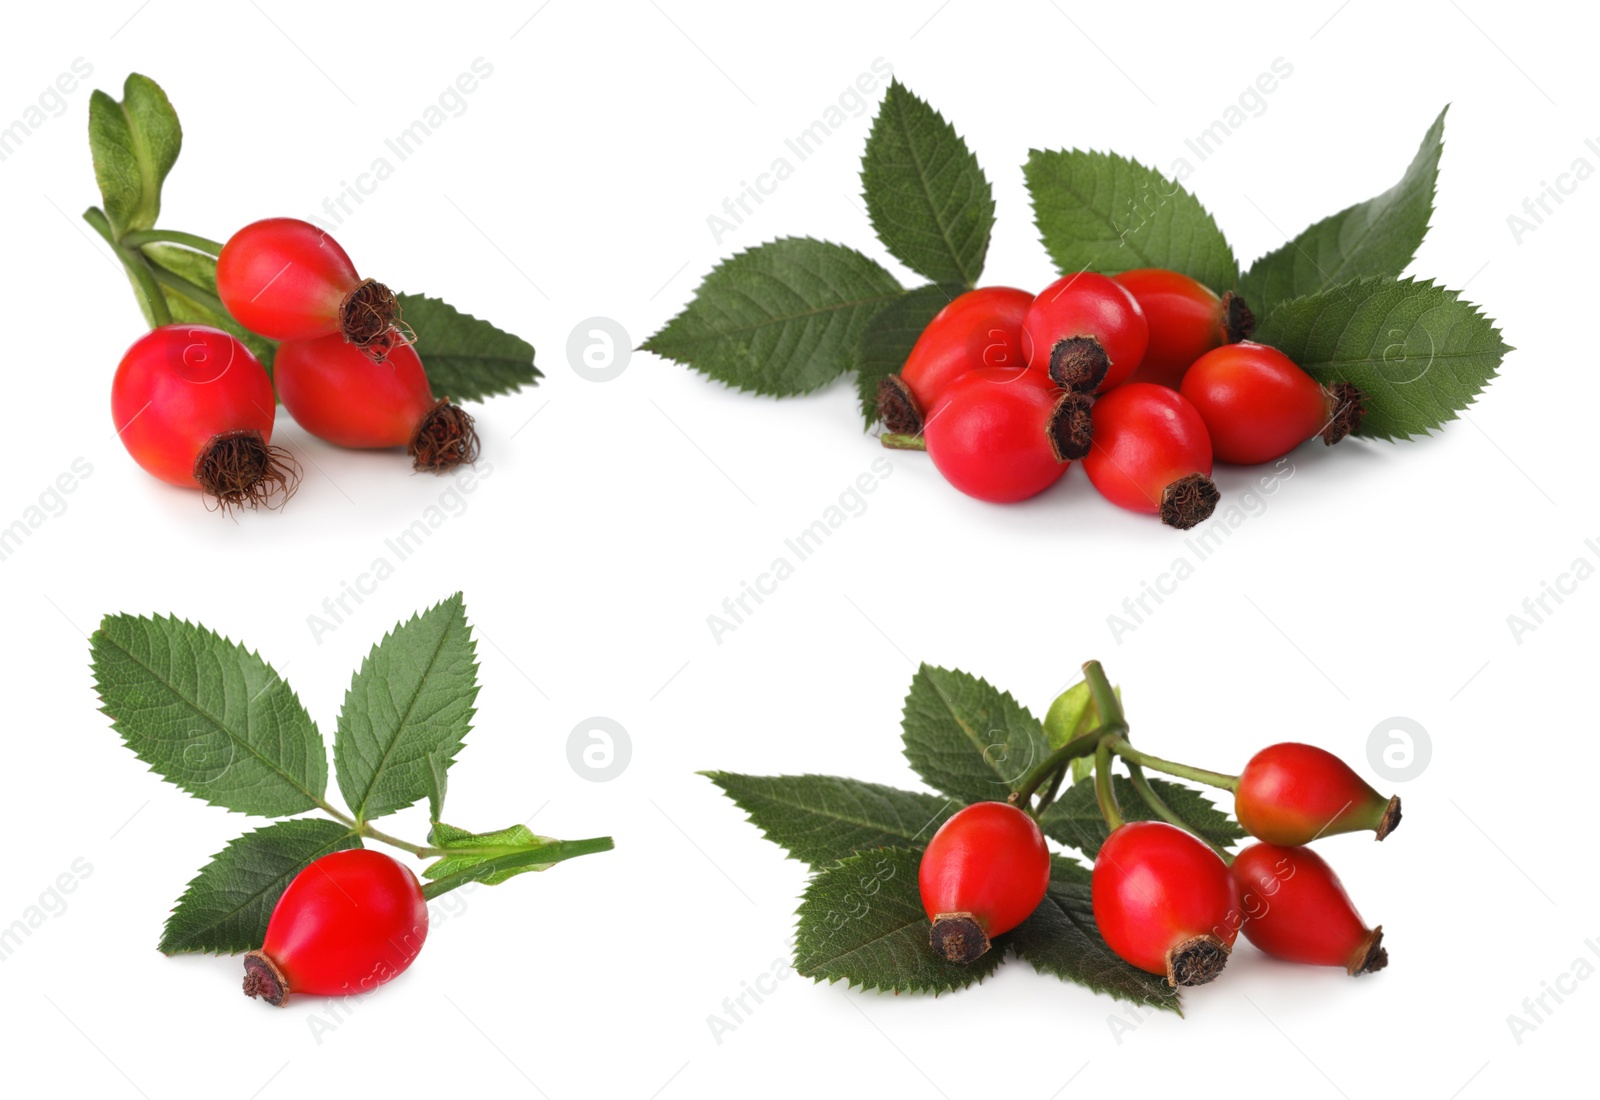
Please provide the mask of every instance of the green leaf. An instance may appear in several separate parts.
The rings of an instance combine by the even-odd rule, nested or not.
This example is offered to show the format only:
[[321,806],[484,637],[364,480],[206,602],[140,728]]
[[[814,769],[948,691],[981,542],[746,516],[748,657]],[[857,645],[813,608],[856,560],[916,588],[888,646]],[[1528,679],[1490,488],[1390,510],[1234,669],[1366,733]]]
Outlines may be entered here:
[[860,332],[875,313],[904,293],[896,279],[877,262],[850,248],[809,238],[782,238],[739,253],[717,265],[704,279],[690,304],[644,344],[642,349],[691,367],[736,389],[777,396],[802,394],[817,389],[851,368]]
[[1051,882],[1044,899],[1032,915],[1008,936],[1017,956],[1031,963],[1040,973],[1050,974],[1119,999],[1182,1013],[1178,991],[1168,985],[1163,977],[1137,969],[1116,956],[1104,942],[1093,916],[1089,871],[1061,857],[1051,857]]
[[436,821],[429,836],[429,845],[449,852],[424,869],[423,876],[431,881],[424,888],[424,896],[430,899],[469,882],[496,885],[524,872],[541,871],[570,858],[611,850],[614,845],[610,837],[571,841],[563,841],[534,834],[522,824],[488,833],[476,834]]
[[130,749],[162,777],[208,803],[238,812],[271,817],[292,815],[318,806],[327,787],[326,747],[314,723],[286,682],[257,655],[202,627],[169,617],[107,615],[91,639],[93,673],[104,710]]
[[964,802],[1005,800],[1018,786],[1031,767],[1047,755],[1048,749],[1040,722],[1008,694],[966,673],[923,664],[914,676],[905,704],[902,723],[905,754],[916,772],[934,789]]
[[866,428],[870,429],[878,420],[877,399],[878,384],[884,377],[900,372],[924,327],[962,290],[931,284],[908,291],[878,312],[864,327],[858,340],[855,355],[859,401]]
[[530,343],[474,316],[458,310],[439,299],[419,294],[397,294],[403,324],[415,334],[415,348],[423,361],[434,395],[457,401],[481,401],[488,397],[534,385],[543,375],[534,365],[535,349]]
[[1428,229],[1433,206],[1446,109],[1433,122],[1401,180],[1384,193],[1317,222],[1278,249],[1258,259],[1240,281],[1240,290],[1259,318],[1269,315],[1279,304],[1365,276],[1399,276],[1413,258]]
[[106,213],[118,239],[129,230],[153,228],[159,214],[162,183],[178,157],[182,139],[180,123],[164,91],[153,80],[133,72],[126,79],[121,103],[99,89],[91,95],[89,133],[94,170]]
[[1457,293],[1424,281],[1368,277],[1282,304],[1263,321],[1253,338],[1279,348],[1319,382],[1349,381],[1366,393],[1366,415],[1355,434],[1380,439],[1408,438],[1433,431],[1471,404],[1494,375],[1509,348],[1498,329],[1474,304],[1460,300]]
[[808,884],[799,909],[794,963],[798,973],[817,981],[844,981],[849,985],[895,992],[944,992],[972,985],[992,973],[1005,956],[1006,936],[998,937],[989,951],[971,964],[952,963],[935,953],[929,944],[930,923],[923,909],[917,883],[920,851],[893,847],[855,855],[818,871]]
[[861,172],[865,202],[876,234],[891,253],[929,282],[975,287],[981,274],[994,222],[994,203],[988,181],[966,143],[938,112],[894,79],[879,110],[866,143]]
[[260,948],[274,907],[291,880],[313,861],[331,852],[361,847],[361,840],[345,826],[333,821],[309,818],[278,822],[243,835],[229,843],[191,880],[166,923],[159,949],[165,953],[236,953]]
[[[1079,780],[1066,789],[1040,818],[1040,826],[1047,836],[1064,845],[1077,849],[1092,859],[1109,834],[1098,806],[1091,777]],[[1231,817],[1217,808],[1206,795],[1188,786],[1152,777],[1148,779],[1153,789],[1188,826],[1190,831],[1216,845],[1229,846],[1246,835]],[[1117,775],[1114,780],[1117,799],[1125,819],[1131,821],[1160,820],[1125,776]]]
[[1108,273],[1150,267],[1180,271],[1219,292],[1233,288],[1239,276],[1236,258],[1212,217],[1182,185],[1139,163],[1120,156],[1089,151],[1031,151],[1024,170],[1033,205],[1036,225],[1057,269],[1064,274],[1086,270]]
[[[1094,729],[1101,720],[1087,681],[1078,681],[1052,701],[1043,725],[1049,747],[1053,750]],[[1117,699],[1121,700],[1120,687],[1112,687]]]
[[346,694],[337,729],[334,754],[340,790],[358,821],[370,820],[400,810],[426,797],[443,797],[436,772],[448,769],[470,728],[478,688],[474,641],[466,619],[462,594],[458,593],[398,626],[368,653]]
[[792,857],[816,866],[842,859],[864,850],[896,846],[917,847],[925,845],[946,818],[962,807],[958,801],[931,794],[907,791],[854,779],[819,775],[763,777],[713,771],[704,773],[745,812],[766,838],[786,849]]
[[[224,312],[219,312],[203,301],[189,297],[173,287],[162,285],[161,290],[175,321],[209,325],[226,331],[238,338],[255,354],[270,374],[277,343],[249,331]],[[188,248],[162,243],[145,245],[142,252],[155,265],[191,281],[215,296],[216,290],[216,259]],[[142,295],[136,295],[143,308],[144,302]]]

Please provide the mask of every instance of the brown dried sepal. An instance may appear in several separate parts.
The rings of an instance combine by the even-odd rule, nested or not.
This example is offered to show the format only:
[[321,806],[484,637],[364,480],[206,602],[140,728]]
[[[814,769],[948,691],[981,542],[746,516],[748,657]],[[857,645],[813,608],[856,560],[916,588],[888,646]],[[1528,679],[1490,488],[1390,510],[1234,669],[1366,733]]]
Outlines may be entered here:
[[1222,332],[1225,343],[1237,343],[1247,339],[1253,334],[1257,321],[1255,316],[1243,298],[1231,291],[1223,293],[1221,304]]
[[1387,950],[1382,946],[1383,933],[1381,925],[1367,932],[1346,964],[1347,973],[1352,976],[1375,972],[1387,966],[1388,962]]
[[1229,958],[1230,948],[1216,935],[1206,934],[1179,943],[1169,951],[1166,958],[1168,983],[1175,987],[1196,986],[1212,981],[1222,972]]
[[393,345],[395,334],[391,331],[399,322],[400,308],[395,294],[384,284],[369,279],[363,281],[345,298],[340,308],[341,330],[346,340],[367,352],[376,361],[381,362]]
[[931,946],[936,953],[950,961],[963,964],[972,962],[987,952],[990,947],[990,940],[981,925],[971,913],[953,913],[941,915],[932,922],[930,937]]
[[472,416],[446,399],[440,399],[422,421],[408,448],[408,454],[414,456],[414,468],[419,472],[443,473],[463,464],[475,463],[480,453],[480,443]]
[[1326,445],[1334,445],[1358,429],[1364,417],[1366,396],[1362,390],[1349,382],[1337,382],[1325,387],[1329,397],[1330,416],[1328,422],[1319,434]]
[[1111,366],[1109,358],[1099,340],[1092,336],[1077,336],[1059,340],[1052,346],[1049,362],[1049,375],[1053,381],[1069,391],[1088,394],[1094,392],[1104,380]]
[[1052,450],[1056,458],[1063,462],[1082,459],[1090,452],[1093,437],[1092,410],[1094,398],[1089,394],[1066,391],[1057,401],[1051,413],[1048,428]]
[[1158,512],[1163,523],[1181,530],[1190,528],[1208,518],[1213,512],[1220,498],[1220,492],[1209,477],[1196,473],[1181,478],[1168,485],[1163,492]]
[[1388,802],[1376,828],[1376,840],[1381,841],[1396,829],[1400,823],[1402,818],[1400,796],[1394,795]]
[[301,470],[287,450],[269,445],[260,432],[254,429],[243,429],[221,433],[214,437],[197,457],[193,471],[195,480],[217,508],[226,513],[236,507],[280,507],[292,496],[298,485]]
[[245,973],[242,990],[251,998],[259,997],[272,1005],[280,1007],[284,1005],[290,992],[285,976],[265,954],[258,950],[248,952],[243,958]]
[[909,387],[899,375],[888,375],[877,384],[877,408],[880,421],[888,434],[914,436],[922,434],[924,424],[924,415],[919,403]]

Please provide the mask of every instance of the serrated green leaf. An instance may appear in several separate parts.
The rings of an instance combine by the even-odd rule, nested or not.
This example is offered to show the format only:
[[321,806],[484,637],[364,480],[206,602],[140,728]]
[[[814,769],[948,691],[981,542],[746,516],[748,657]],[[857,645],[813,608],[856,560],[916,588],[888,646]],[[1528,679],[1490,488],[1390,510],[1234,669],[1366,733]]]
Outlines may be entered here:
[[340,790],[358,822],[384,816],[437,793],[435,768],[448,768],[470,728],[478,688],[475,646],[459,592],[398,626],[369,652],[346,693],[336,732],[334,754]]
[[865,203],[877,236],[894,256],[931,283],[955,283],[969,288],[977,285],[989,245],[995,208],[989,183],[966,143],[938,112],[894,79],[880,107],[867,140],[861,171]]
[[879,311],[864,327],[858,340],[854,360],[857,373],[858,395],[866,429],[878,421],[877,388],[883,378],[900,371],[922,331],[937,313],[961,293],[960,289],[930,284],[909,291]]
[[[1077,849],[1092,860],[1109,834],[1095,798],[1093,781],[1091,776],[1073,783],[1041,816],[1039,824],[1047,836],[1062,844]],[[1208,797],[1191,787],[1150,776],[1149,781],[1153,789],[1196,835],[1216,845],[1229,846],[1245,835],[1231,816],[1217,809]],[[1129,821],[1159,820],[1126,776],[1118,775],[1114,779],[1117,799],[1125,819]]]
[[1460,300],[1457,293],[1422,280],[1368,277],[1282,304],[1263,321],[1253,338],[1277,347],[1321,383],[1345,380],[1366,393],[1366,413],[1356,435],[1390,440],[1423,435],[1457,417],[1495,376],[1508,347],[1499,330],[1474,304]]
[[1110,274],[1137,268],[1165,268],[1182,272],[1219,292],[1233,288],[1239,277],[1236,258],[1212,217],[1183,185],[1120,155],[1077,150],[1057,151],[1031,150],[1024,170],[1039,234],[1058,270],[1063,274],[1085,270]]
[[[1060,694],[1052,703],[1047,713],[1043,726],[1049,747],[1053,750],[1094,729],[1100,721],[1098,709],[1094,702],[1087,681],[1079,681]],[[1120,687],[1112,687],[1117,699],[1121,700]]]
[[739,253],[717,265],[705,278],[688,306],[642,345],[642,349],[691,367],[734,388],[775,396],[803,394],[817,389],[852,368],[859,333],[875,313],[904,293],[898,282],[881,265],[851,248],[809,238],[782,238]]
[[1013,951],[1040,971],[1122,1000],[1181,1013],[1180,994],[1160,976],[1140,970],[1117,957],[1105,943],[1094,920],[1089,871],[1060,857],[1051,857],[1051,879],[1046,896],[1034,913],[1008,936]]
[[209,803],[238,812],[272,817],[292,815],[315,807],[322,800],[327,780],[326,748],[316,726],[286,682],[256,654],[200,626],[168,617],[149,618],[108,614],[91,639],[93,673],[104,710],[129,748],[163,778]]
[[905,754],[918,775],[938,791],[965,802],[1007,799],[1032,766],[1047,756],[1048,749],[1040,722],[1009,695],[981,679],[962,672],[923,664],[914,676],[905,704],[902,723]]
[[795,948],[795,970],[808,978],[894,992],[945,992],[972,985],[992,973],[1004,957],[1007,937],[997,937],[989,952],[969,964],[951,963],[930,948],[930,924],[922,905],[917,884],[920,851],[892,847],[859,854],[819,870],[808,883],[800,908]]
[[313,818],[282,821],[245,834],[230,842],[191,880],[166,923],[159,949],[165,953],[236,953],[261,947],[272,911],[287,885],[311,862],[331,852],[361,847],[361,841],[349,828],[337,822]]
[[703,773],[745,812],[766,838],[786,849],[791,856],[815,866],[836,861],[865,850],[896,846],[915,847],[925,845],[944,820],[962,807],[958,800],[841,777],[814,775],[764,777],[712,771]]
[[1432,214],[1446,108],[1432,124],[1401,180],[1384,193],[1317,222],[1279,248],[1259,258],[1240,279],[1240,290],[1259,318],[1269,315],[1279,304],[1365,276],[1399,276],[1412,260],[1426,233]]
[[162,183],[178,158],[182,137],[180,122],[164,91],[152,80],[134,72],[126,78],[121,103],[99,89],[91,93],[89,134],[94,170],[106,213],[117,238],[130,230],[152,228],[159,214]]
[[[474,834],[440,822],[435,822],[430,832],[429,844],[434,847],[459,853],[442,857],[424,869],[423,876],[431,880],[458,874],[506,856],[520,856],[557,842],[550,838],[534,834],[523,824],[487,833]],[[494,885],[523,872],[544,870],[554,864],[535,864],[529,863],[487,875],[477,880],[487,885]]]
[[398,293],[402,323],[415,334],[415,348],[422,360],[434,395],[457,401],[481,401],[488,397],[534,385],[543,376],[534,364],[536,350],[530,343],[466,312],[460,311],[439,299],[420,294]]
[[[161,290],[175,321],[209,325],[227,331],[246,345],[271,374],[276,346],[275,342],[252,333],[224,312],[218,312],[205,302],[190,297],[170,286],[162,285]],[[145,245],[142,252],[155,265],[191,281],[215,295],[216,291],[216,259],[188,248],[162,243]],[[142,309],[146,307],[142,294],[136,294]]]

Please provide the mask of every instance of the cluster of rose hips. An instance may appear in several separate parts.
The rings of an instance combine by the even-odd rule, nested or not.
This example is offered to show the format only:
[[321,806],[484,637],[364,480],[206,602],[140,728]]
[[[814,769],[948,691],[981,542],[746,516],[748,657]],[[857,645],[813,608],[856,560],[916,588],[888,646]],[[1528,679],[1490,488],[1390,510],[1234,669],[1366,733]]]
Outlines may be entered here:
[[1119,507],[1158,515],[1169,525],[1185,529],[1209,517],[1220,496],[1210,477],[1214,461],[1247,465],[1273,461],[1315,436],[1332,445],[1359,426],[1365,398],[1350,384],[1321,385],[1275,348],[1247,341],[1256,321],[1244,301],[1231,292],[1220,295],[1184,274],[1162,269],[1138,269],[1111,277],[1087,271],[1065,276],[1036,296],[1008,287],[981,288],[961,294],[932,319],[916,342],[900,372],[879,383],[878,404],[887,446],[926,450],[943,476],[960,491],[989,502],[1014,502],[1034,496],[1061,479],[1071,460],[1081,460],[1094,488]]
[[[1328,864],[1305,845],[1320,837],[1370,829],[1380,841],[1400,823],[1400,799],[1383,797],[1336,756],[1310,745],[1283,742],[1258,751],[1238,777],[1202,771],[1137,752],[1127,741],[1125,725],[1106,685],[1095,693],[1112,719],[1052,755],[1096,755],[1096,793],[1110,832],[1095,857],[1090,888],[1096,924],[1109,949],[1136,968],[1163,976],[1173,987],[1204,984],[1222,972],[1239,932],[1266,954],[1300,964],[1343,966],[1351,976],[1376,971],[1388,964],[1380,927],[1367,927]],[[935,951],[951,961],[967,963],[987,952],[992,938],[1023,923],[1043,900],[1050,878],[1050,855],[1037,819],[1043,807],[1023,808],[1034,791],[1027,786],[1012,802],[973,803],[946,820],[922,856],[918,881]],[[1142,776],[1144,766],[1233,790],[1239,825],[1258,842],[1233,855],[1194,836]],[[1122,756],[1137,790],[1163,820],[1124,821],[1111,784],[1110,759]],[[1104,675],[1092,661],[1086,668],[1092,688]]]
[[346,252],[324,231],[299,219],[273,218],[251,223],[220,245],[185,235],[185,243],[215,253],[217,298],[234,320],[251,332],[278,343],[271,377],[243,341],[213,326],[179,323],[158,326],[125,353],[112,384],[112,409],[117,432],[132,457],[151,474],[178,487],[197,487],[223,507],[281,504],[293,491],[299,472],[290,455],[271,443],[278,401],[311,435],[349,449],[406,447],[418,470],[442,471],[476,460],[478,443],[471,416],[448,401],[435,397],[410,333],[401,327],[397,297],[383,284],[360,277]]

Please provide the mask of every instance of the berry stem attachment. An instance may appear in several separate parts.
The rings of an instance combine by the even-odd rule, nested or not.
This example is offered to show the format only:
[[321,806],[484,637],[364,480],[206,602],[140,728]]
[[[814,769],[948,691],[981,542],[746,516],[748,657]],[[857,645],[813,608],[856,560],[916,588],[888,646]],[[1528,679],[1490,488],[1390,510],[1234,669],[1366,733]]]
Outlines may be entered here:
[[[439,878],[425,884],[422,889],[424,898],[430,900],[461,886],[484,880],[507,871],[524,868],[542,869],[568,859],[612,850],[615,844],[610,836],[568,841],[554,841],[536,848],[493,858],[457,873]],[[452,850],[451,854],[462,854],[460,849]]]
[[[1036,791],[1054,776],[1064,771],[1072,760],[1092,755],[1101,740],[1110,734],[1126,732],[1125,725],[1114,727],[1102,725],[1067,742],[1054,750],[1024,776],[1018,788],[1008,799],[1011,803],[1026,805]],[[1045,803],[1034,810],[1035,816],[1043,810]]]
[[171,230],[148,229],[146,230],[131,230],[123,235],[121,243],[126,247],[139,248],[152,243],[169,243],[182,245],[214,257],[219,255],[223,247],[221,243],[197,235]]
[[902,433],[887,432],[880,435],[880,441],[885,448],[889,449],[923,451],[927,450],[925,439],[920,435],[913,435]]
[[1114,734],[1101,739],[1095,750],[1095,773],[1094,778],[1096,798],[1103,818],[1112,833],[1126,824],[1118,806],[1113,784],[1111,743],[1118,738]]
[[152,329],[171,324],[173,320],[169,306],[156,281],[150,262],[139,252],[117,242],[106,214],[97,207],[90,207],[83,215],[84,220],[106,240],[133,281],[149,315]]
[[[1133,786],[1152,811],[1168,823],[1189,832],[1193,832],[1193,827],[1179,816],[1152,787],[1141,766],[1128,760],[1124,760]],[[1215,852],[1224,863],[1231,865],[1234,858],[1232,853],[1197,833],[1197,837]]]
[[165,269],[158,264],[151,263],[148,268],[157,285],[168,287],[189,298],[206,306],[223,318],[231,317],[219,297],[213,292],[184,277]]
[[1141,765],[1156,771],[1206,785],[1221,788],[1231,792],[1237,790],[1240,777],[1193,767],[1147,754],[1133,748],[1123,736],[1108,737],[1110,751],[1131,763]]
[[1124,734],[1127,725],[1121,704],[1100,663],[1096,660],[1089,660],[1082,665],[1082,670],[1097,711],[1102,729],[1110,734],[1109,726],[1121,726]]

